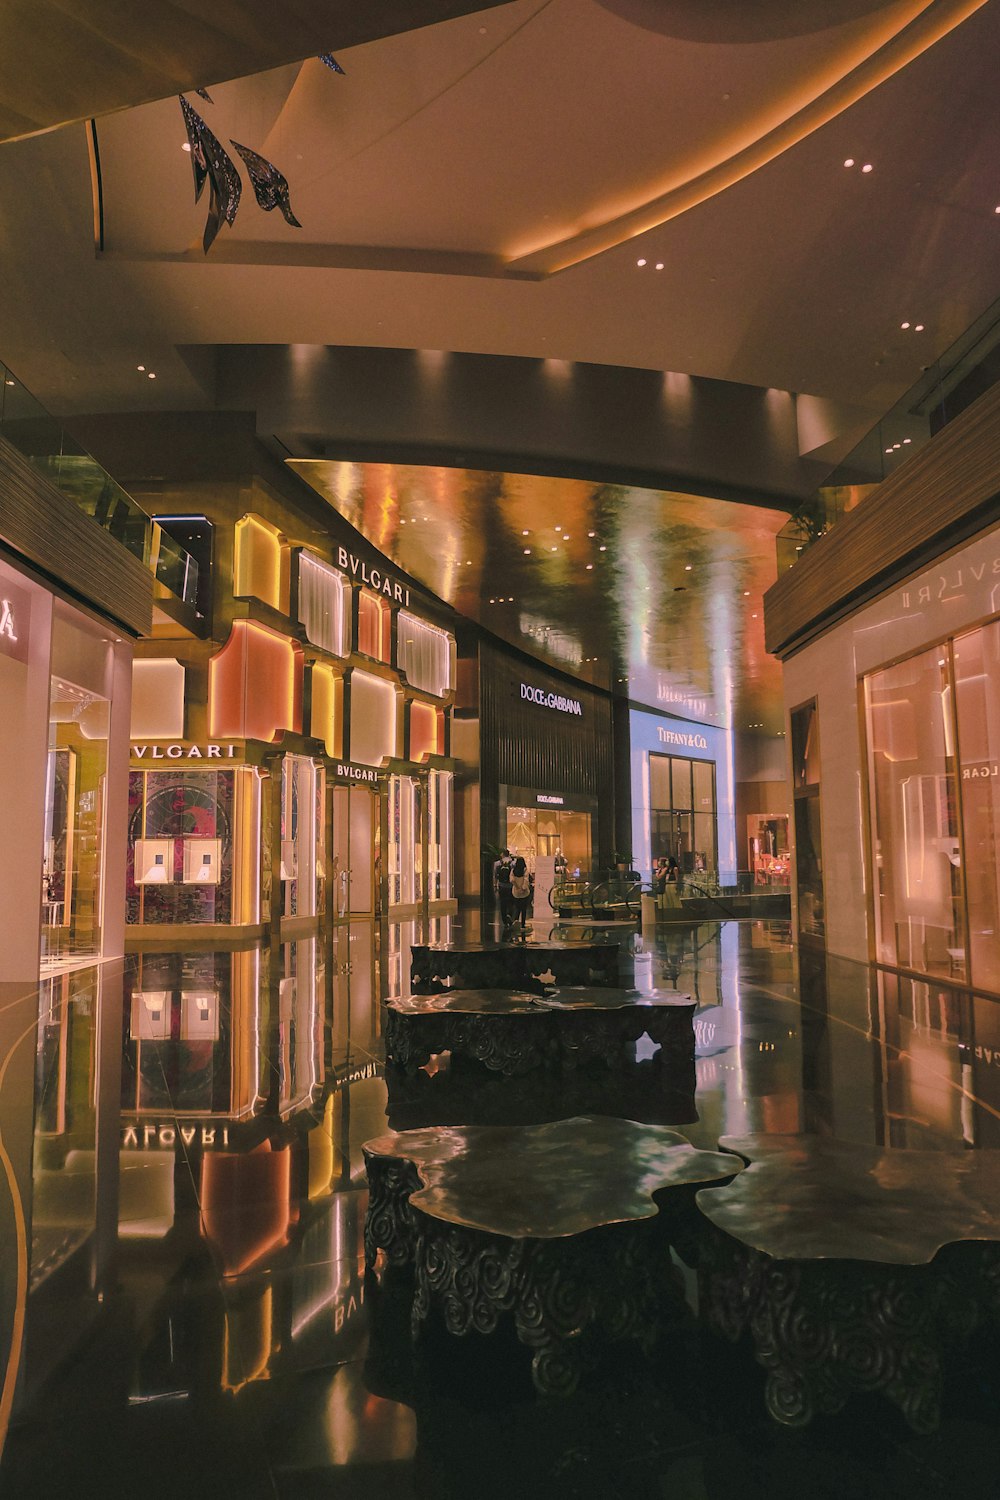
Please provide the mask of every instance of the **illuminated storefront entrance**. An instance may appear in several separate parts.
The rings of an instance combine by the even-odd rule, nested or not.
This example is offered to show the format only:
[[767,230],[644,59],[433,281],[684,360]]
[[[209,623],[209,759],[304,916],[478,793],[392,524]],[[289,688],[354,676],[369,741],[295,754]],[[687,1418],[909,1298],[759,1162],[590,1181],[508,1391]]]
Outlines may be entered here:
[[536,858],[554,857],[566,861],[567,872],[572,876],[588,873],[592,868],[596,803],[593,799],[573,795],[542,792],[531,793],[522,788],[501,788],[501,796],[506,795],[506,846],[514,856],[522,856],[533,870]]

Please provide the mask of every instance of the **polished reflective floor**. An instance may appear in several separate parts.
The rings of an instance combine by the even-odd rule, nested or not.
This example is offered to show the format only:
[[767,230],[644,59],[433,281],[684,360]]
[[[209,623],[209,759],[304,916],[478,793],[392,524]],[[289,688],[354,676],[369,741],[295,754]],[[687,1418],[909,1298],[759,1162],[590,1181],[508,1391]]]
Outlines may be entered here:
[[[522,1347],[500,1335],[462,1339],[432,1356],[412,1347],[405,1290],[366,1284],[361,1243],[367,1194],[361,1143],[387,1130],[443,1120],[547,1120],[583,1110],[675,1125],[697,1146],[715,1147],[721,1134],[802,1131],[884,1146],[950,1153],[1000,1146],[1000,1006],[995,1002],[794,952],[786,923],[729,923],[621,937],[624,967],[640,989],[676,989],[696,997],[697,1087],[694,1096],[638,1065],[630,1074],[516,1088],[447,1068],[385,1082],[379,999],[408,989],[410,941],[479,938],[475,924],[439,921],[430,932],[358,924],[272,950],[142,955],[120,965],[50,976],[38,995],[0,995],[0,1425],[8,1428],[0,1466],[0,1496],[191,1497],[561,1497],[765,1497],[995,1496],[1000,1376],[971,1366],[952,1371],[940,1431],[920,1438],[875,1397],[800,1431],[778,1427],[764,1413],[761,1375],[748,1348],[721,1344],[697,1325],[651,1360],[621,1352],[565,1401],[535,1396]],[[541,936],[597,935],[546,927]]]

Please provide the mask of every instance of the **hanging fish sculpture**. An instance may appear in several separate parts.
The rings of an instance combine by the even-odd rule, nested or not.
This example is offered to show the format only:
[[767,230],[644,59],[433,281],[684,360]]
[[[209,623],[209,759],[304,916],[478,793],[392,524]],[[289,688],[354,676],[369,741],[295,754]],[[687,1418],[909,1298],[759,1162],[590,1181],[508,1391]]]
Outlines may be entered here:
[[261,209],[268,212],[278,207],[289,226],[302,228],[292,211],[289,198],[289,185],[284,175],[269,161],[258,153],[234,140],[230,141],[244,162],[257,202]]
[[183,95],[179,98],[189,142],[195,185],[195,202],[199,201],[207,180],[210,187],[209,211],[203,238],[203,249],[207,253],[224,221],[232,226],[240,203],[242,183],[236,166],[209,128]]

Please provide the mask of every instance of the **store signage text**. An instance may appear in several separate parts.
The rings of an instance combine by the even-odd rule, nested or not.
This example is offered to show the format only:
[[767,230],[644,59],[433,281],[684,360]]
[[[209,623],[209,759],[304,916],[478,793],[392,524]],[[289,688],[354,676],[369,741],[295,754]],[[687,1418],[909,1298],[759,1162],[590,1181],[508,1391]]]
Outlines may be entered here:
[[7,656],[24,662],[28,661],[28,629],[30,613],[30,595],[6,582],[3,586],[3,595],[0,599],[0,652]]
[[573,699],[521,682],[520,687],[520,695],[522,699],[536,704],[540,706],[577,716],[582,716],[582,705],[579,700]]
[[1000,763],[995,762],[963,767],[962,780],[986,778],[997,778],[1000,774]]
[[233,744],[225,746],[213,743],[202,746],[194,745],[186,746],[177,743],[165,745],[136,744],[131,747],[132,757],[136,759],[232,759],[236,758],[237,746]]
[[338,762],[335,767],[335,775],[338,779],[367,784],[378,785],[378,770],[368,767],[360,767],[345,763]]
[[216,1146],[227,1147],[229,1143],[229,1128],[204,1125],[147,1124],[149,1125],[123,1127],[122,1148],[138,1149],[159,1148],[169,1149],[174,1147],[179,1136],[185,1146],[199,1144],[203,1147]]
[[991,563],[984,562],[956,568],[952,574],[942,572],[926,584],[901,590],[901,602],[904,609],[931,603],[932,599],[954,599],[964,597],[972,583],[982,583],[987,572],[994,576],[1000,575],[1000,557],[995,557]]
[[564,798],[561,796],[538,793],[536,796],[536,803],[540,804],[564,806]]
[[660,742],[666,744],[683,746],[688,748],[708,750],[708,743],[706,737],[700,734],[678,732],[659,727],[657,731]]
[[693,716],[705,716],[707,712],[707,701],[703,698],[697,698],[682,690],[659,681],[657,688],[657,701],[677,704],[686,707]]
[[363,583],[401,604],[408,607],[410,602],[410,592],[408,588],[377,569],[371,567],[342,546],[338,550],[338,564],[342,570],[348,571]]

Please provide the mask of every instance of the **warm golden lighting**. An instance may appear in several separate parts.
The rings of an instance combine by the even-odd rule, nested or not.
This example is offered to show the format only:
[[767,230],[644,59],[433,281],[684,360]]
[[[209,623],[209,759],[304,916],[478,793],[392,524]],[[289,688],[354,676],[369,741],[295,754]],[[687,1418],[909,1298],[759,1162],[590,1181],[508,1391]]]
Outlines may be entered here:
[[184,735],[185,666],[175,658],[136,658],[133,662],[130,736],[133,740],[144,741],[159,739],[182,740]]
[[314,663],[311,669],[311,688],[310,735],[323,742],[327,755],[334,759],[343,755],[343,677],[326,663]]
[[440,755],[444,753],[444,715],[441,710],[421,702],[413,702],[410,706],[410,745],[409,760],[421,761],[432,755]]
[[209,661],[209,734],[213,739],[246,738],[278,743],[284,731],[302,732],[304,654],[299,643],[265,626],[246,620],[235,620],[227,643]]
[[237,598],[256,598],[287,615],[289,608],[289,550],[286,540],[279,529],[255,514],[247,513],[235,525],[233,591]]
[[392,682],[354,669],[350,677],[350,758],[362,764],[379,765],[386,760],[398,757],[398,714],[397,691]]

